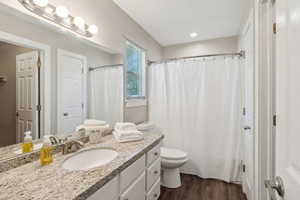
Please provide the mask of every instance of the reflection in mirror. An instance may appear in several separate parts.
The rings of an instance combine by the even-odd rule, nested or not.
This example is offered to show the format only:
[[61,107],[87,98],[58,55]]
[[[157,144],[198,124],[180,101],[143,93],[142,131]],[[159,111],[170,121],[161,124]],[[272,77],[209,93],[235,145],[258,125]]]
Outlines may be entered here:
[[93,119],[104,121],[111,127],[118,121],[123,121],[123,56],[115,51],[89,44],[69,35],[52,30],[38,24],[33,24],[14,16],[6,16],[0,13],[0,17],[6,17],[17,27],[24,27],[31,30],[30,33],[24,32],[15,32],[8,30],[0,30],[9,32],[12,39],[0,38],[0,144],[0,161],[23,154],[22,145],[26,131],[31,131],[33,142],[33,151],[40,151],[42,138],[46,135],[53,135],[64,137],[74,134],[76,129],[88,119]]
[[4,42],[0,42],[0,76],[5,78],[6,81],[0,81],[0,92],[1,96],[0,101],[0,111],[1,115],[0,126],[1,130],[0,141],[0,147],[15,144],[21,142],[26,130],[32,130],[32,138],[38,138],[38,115],[35,105],[37,105],[36,99],[38,86],[38,71],[37,67],[38,63],[39,55],[38,51],[34,49],[8,43]]

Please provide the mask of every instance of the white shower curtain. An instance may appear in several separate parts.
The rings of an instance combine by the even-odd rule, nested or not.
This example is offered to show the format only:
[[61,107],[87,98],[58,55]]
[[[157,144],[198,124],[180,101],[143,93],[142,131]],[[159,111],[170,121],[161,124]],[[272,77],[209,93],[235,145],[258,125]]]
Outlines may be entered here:
[[156,124],[165,133],[164,146],[174,148],[180,149],[188,153],[189,160],[182,170],[185,173],[198,175],[203,178],[215,178],[230,182],[238,181],[240,157],[241,127],[242,114],[241,71],[238,58],[226,57],[218,57],[209,59],[183,60],[153,65],[149,69],[149,110],[150,120]]
[[90,72],[90,98],[91,96],[90,103],[90,118],[107,121],[112,127],[117,122],[123,121],[123,67],[106,67],[100,68]]

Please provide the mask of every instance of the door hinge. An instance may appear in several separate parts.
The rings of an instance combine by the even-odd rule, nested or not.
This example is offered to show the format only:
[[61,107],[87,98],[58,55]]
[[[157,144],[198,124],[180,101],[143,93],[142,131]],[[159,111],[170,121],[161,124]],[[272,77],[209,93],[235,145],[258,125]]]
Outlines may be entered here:
[[38,52],[38,56],[37,65],[38,68],[41,68],[41,59],[40,52]]
[[241,172],[245,173],[246,169],[246,165],[245,165],[243,160],[241,160],[240,163],[240,168]]
[[276,126],[277,124],[277,116],[275,115],[273,115],[273,126]]
[[84,108],[84,103],[82,103],[81,105],[82,107],[82,111]]
[[82,66],[82,74],[84,74],[84,68]]
[[277,32],[277,24],[275,23],[273,23],[273,34],[276,34]]
[[246,113],[246,108],[244,106],[243,111],[244,112],[242,112],[245,117]]
[[37,105],[36,108],[37,111],[41,111],[41,105]]

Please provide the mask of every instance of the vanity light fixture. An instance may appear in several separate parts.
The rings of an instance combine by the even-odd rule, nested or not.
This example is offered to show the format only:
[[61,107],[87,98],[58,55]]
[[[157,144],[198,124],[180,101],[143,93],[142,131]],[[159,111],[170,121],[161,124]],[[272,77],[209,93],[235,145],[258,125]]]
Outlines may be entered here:
[[56,6],[55,13],[56,15],[61,18],[67,18],[69,16],[69,12],[67,8],[63,6],[58,6],[57,8]]
[[198,35],[198,33],[194,32],[192,33],[190,33],[190,37],[193,38],[197,37]]
[[97,26],[93,24],[92,26],[91,24],[88,28],[88,31],[92,34],[94,35],[98,33],[98,27]]
[[33,0],[33,3],[38,6],[42,7],[46,7],[48,5],[49,1],[47,0]]
[[61,6],[56,6],[49,3],[49,0],[18,0],[26,9],[39,16],[47,20],[55,23],[80,35],[87,37],[91,37],[97,34],[98,32],[98,28],[95,24],[90,25],[86,24],[84,19],[80,16],[74,17],[70,14],[69,10],[64,6],[60,5]]
[[83,18],[78,16],[76,17],[75,17],[73,21],[74,25],[81,29],[82,30],[84,30],[85,26],[85,22]]

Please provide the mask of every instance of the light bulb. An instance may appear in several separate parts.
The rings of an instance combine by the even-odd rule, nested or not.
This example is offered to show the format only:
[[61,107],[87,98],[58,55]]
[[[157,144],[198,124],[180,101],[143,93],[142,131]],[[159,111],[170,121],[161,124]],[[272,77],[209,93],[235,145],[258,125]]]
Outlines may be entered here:
[[46,11],[44,12],[50,15],[52,15],[54,10],[52,8],[48,7],[46,7],[44,11]]
[[74,18],[73,22],[75,25],[76,26],[81,29],[83,30],[85,27],[85,22],[83,18],[78,16]]
[[192,33],[190,33],[190,37],[193,38],[198,36],[198,33],[194,32]]
[[55,9],[57,10],[55,11],[57,16],[61,17],[62,18],[67,18],[69,16],[69,12],[67,8],[63,6],[59,6]]
[[43,7],[47,6],[49,2],[47,1],[49,0],[33,0],[33,3],[38,6]]
[[94,35],[98,33],[98,27],[97,26],[93,24],[94,25],[90,25],[88,29],[89,32]]

